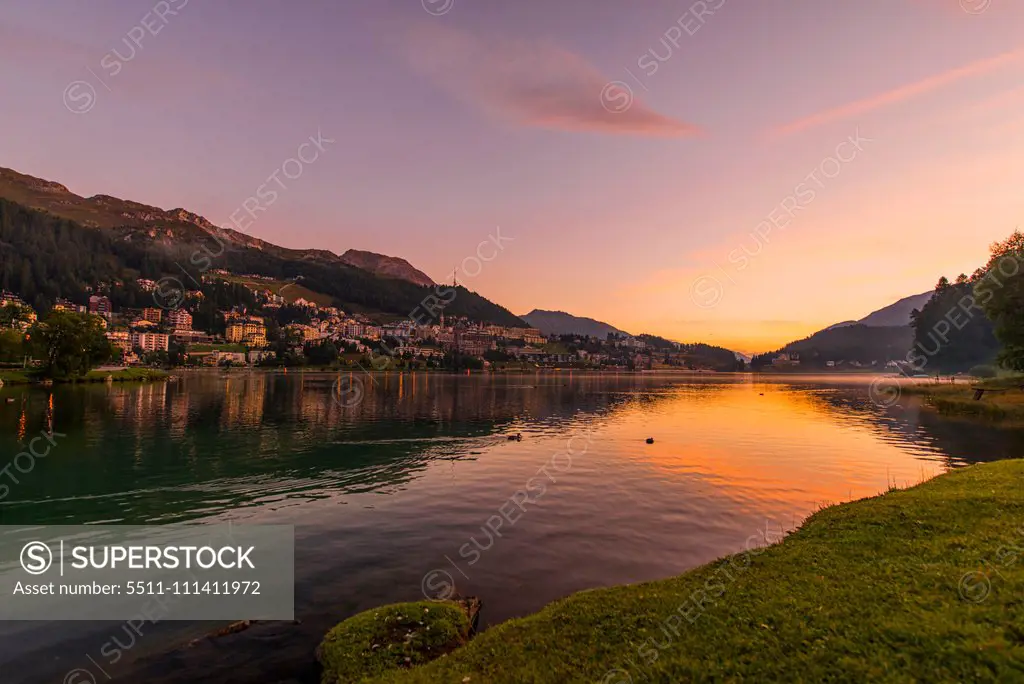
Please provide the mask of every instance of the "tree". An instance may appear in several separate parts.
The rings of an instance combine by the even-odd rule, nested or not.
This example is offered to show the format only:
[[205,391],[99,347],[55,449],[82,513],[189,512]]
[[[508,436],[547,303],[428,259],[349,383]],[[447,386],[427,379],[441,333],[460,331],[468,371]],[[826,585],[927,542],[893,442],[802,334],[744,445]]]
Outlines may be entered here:
[[932,297],[920,310],[912,311],[911,318],[914,333],[913,342],[909,352],[903,358],[910,361],[917,372],[963,372],[978,364],[988,364],[995,360],[1000,346],[993,332],[993,326],[984,313],[974,304],[973,291],[976,285],[969,280],[958,278],[956,284],[938,285]]
[[1004,367],[1024,372],[1024,234],[1016,230],[1008,239],[991,245],[991,257],[985,269],[985,275],[974,283],[974,296],[992,322],[996,338],[1002,343],[1003,348],[998,358]]
[[311,365],[318,365],[327,366],[335,364],[339,357],[339,352],[335,345],[329,341],[325,341],[318,344],[313,344],[307,345],[304,351]]
[[185,365],[187,361],[187,348],[182,344],[170,341],[167,354],[167,362],[169,366],[173,367]]
[[4,330],[0,335],[0,361],[9,363],[14,362],[21,363],[24,355],[24,342],[25,334],[18,330]]
[[14,302],[9,302],[0,309],[0,327],[6,328],[19,327],[23,329],[31,322],[33,311],[30,307],[23,306]]
[[110,359],[114,349],[105,335],[101,319],[97,317],[61,311],[52,311],[44,321],[36,324],[29,331],[29,349],[32,356],[41,362],[41,371],[44,377],[58,379],[81,377],[94,367]]

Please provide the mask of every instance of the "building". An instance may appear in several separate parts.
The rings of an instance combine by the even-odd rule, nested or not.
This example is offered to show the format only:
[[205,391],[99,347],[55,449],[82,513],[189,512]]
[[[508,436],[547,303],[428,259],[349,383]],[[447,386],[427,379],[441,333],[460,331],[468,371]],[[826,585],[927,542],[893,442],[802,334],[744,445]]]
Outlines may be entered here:
[[546,357],[547,353],[543,350],[531,347],[508,347],[506,352],[517,359],[533,361],[538,361]]
[[276,357],[276,354],[273,350],[250,350],[247,355],[247,360],[249,364],[255,364],[267,359],[272,359]]
[[346,338],[357,339],[364,337],[364,325],[358,322],[350,319],[345,322],[341,328],[341,332]]
[[245,365],[247,356],[245,352],[235,352],[219,350],[211,350],[207,351],[190,351],[188,355],[190,362],[205,366],[213,366],[224,365],[229,363],[233,365]]
[[130,334],[126,331],[112,331],[105,334],[111,345],[116,351],[112,359],[122,365],[128,365],[138,363],[140,358],[135,353],[131,343]]
[[397,324],[387,325],[382,327],[381,331],[381,335],[385,337],[389,337],[401,340],[406,340],[411,339],[413,331],[412,325],[407,323],[399,323]]
[[647,346],[646,342],[637,338],[631,336],[627,336],[619,342],[620,346],[633,349],[645,349]]
[[255,316],[246,316],[242,317],[231,317],[226,327],[225,338],[228,342],[244,344],[251,347],[261,348],[267,346],[266,329],[262,318]]
[[133,348],[139,347],[146,352],[163,351],[167,351],[169,344],[169,336],[165,334],[145,332],[134,332],[130,334],[131,344]]
[[142,312],[142,318],[145,320],[158,325],[162,319],[162,310],[158,308],[144,308]]
[[130,333],[127,331],[108,331],[105,334],[111,345],[125,352],[131,352],[133,348]]
[[190,330],[174,330],[170,335],[171,339],[178,343],[187,344],[212,344],[214,341],[213,337],[204,331]]
[[799,354],[794,354],[782,353],[772,361],[772,367],[783,367],[800,366],[800,359]]
[[110,299],[107,296],[93,295],[89,297],[89,312],[95,314],[102,316],[105,318],[109,318],[112,312],[112,307]]
[[472,356],[481,356],[487,351],[494,348],[495,344],[493,338],[489,335],[476,330],[460,329],[455,329],[454,336],[453,346],[458,352]]
[[0,293],[0,307],[4,307],[10,305],[15,305],[21,307],[28,307],[28,304],[17,295],[11,292],[5,290]]
[[542,334],[540,330],[535,328],[528,328],[524,330],[523,341],[528,344],[539,345],[545,344],[547,341],[546,337]]
[[64,299],[58,298],[53,305],[53,310],[58,311],[74,313],[86,313],[87,309],[85,306],[76,304],[68,300]]
[[285,328],[288,332],[297,337],[301,337],[303,343],[324,339],[325,335],[319,328],[309,325],[301,324],[290,324]]
[[183,309],[173,309],[167,313],[167,321],[171,328],[176,331],[185,331],[192,330],[193,316]]
[[400,357],[408,355],[415,358],[418,357],[431,358],[435,357],[440,358],[444,357],[444,352],[440,348],[432,347],[402,346],[395,349],[395,354]]

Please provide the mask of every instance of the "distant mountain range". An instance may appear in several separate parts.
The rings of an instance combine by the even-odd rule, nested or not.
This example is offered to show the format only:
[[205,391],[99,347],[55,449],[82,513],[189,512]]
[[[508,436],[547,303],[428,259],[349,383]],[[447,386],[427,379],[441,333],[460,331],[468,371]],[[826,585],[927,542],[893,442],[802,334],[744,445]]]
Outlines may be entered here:
[[575,316],[565,312],[534,309],[529,313],[519,317],[546,335],[582,335],[596,337],[603,340],[610,333],[621,335],[628,335],[625,332],[609,324],[591,318]]
[[[16,291],[32,303],[52,302],[55,297],[81,299],[87,290],[101,281],[176,278],[189,289],[210,269],[291,281],[301,279],[304,287],[330,297],[339,306],[347,310],[408,316],[432,293],[433,281],[403,259],[354,250],[338,255],[327,250],[285,248],[235,230],[219,228],[200,215],[182,208],[167,210],[102,194],[87,198],[76,195],[61,184],[0,167],[0,210],[6,217],[0,228],[0,286]],[[511,312],[460,286],[455,297],[445,307],[445,314],[510,326],[527,325]],[[102,252],[86,263],[63,243]]]
[[830,361],[835,362],[844,361],[865,364],[904,360],[913,343],[914,333],[910,326],[870,326],[858,324],[822,330],[805,339],[790,343],[781,349],[778,353],[799,355],[804,367],[823,367]]
[[903,298],[856,321],[846,321],[826,328],[804,339],[790,343],[775,352],[767,354],[760,362],[767,363],[780,354],[799,355],[803,367],[820,368],[825,367],[827,363],[854,362],[865,365],[903,360],[913,343],[914,333],[911,323],[911,311],[923,309],[935,292],[929,292]]

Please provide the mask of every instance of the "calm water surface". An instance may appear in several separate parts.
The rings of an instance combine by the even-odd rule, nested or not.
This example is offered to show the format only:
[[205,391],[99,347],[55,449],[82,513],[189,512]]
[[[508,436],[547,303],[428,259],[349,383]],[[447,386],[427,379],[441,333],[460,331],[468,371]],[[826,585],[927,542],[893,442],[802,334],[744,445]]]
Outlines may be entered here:
[[[0,501],[0,525],[109,523],[134,524],[200,521],[290,524],[296,525],[296,611],[301,624],[261,624],[237,635],[178,649],[218,625],[163,622],[129,634],[120,623],[0,623],[0,682],[60,682],[73,667],[90,671],[97,681],[198,682],[317,681],[310,653],[328,627],[355,612],[387,602],[415,600],[452,582],[459,593],[482,598],[484,626],[535,611],[551,601],[581,589],[664,578],[741,549],[750,535],[791,529],[821,505],[878,494],[890,484],[911,485],[962,464],[1017,456],[1024,445],[1024,431],[941,419],[914,400],[868,390],[873,377],[812,377],[554,373],[505,377],[391,374],[366,381],[364,399],[354,407],[340,405],[331,393],[336,374],[187,373],[175,382],[118,386],[95,385],[0,389],[0,466],[49,425],[66,436]],[[493,533],[486,526],[519,491],[531,495],[520,518]]]

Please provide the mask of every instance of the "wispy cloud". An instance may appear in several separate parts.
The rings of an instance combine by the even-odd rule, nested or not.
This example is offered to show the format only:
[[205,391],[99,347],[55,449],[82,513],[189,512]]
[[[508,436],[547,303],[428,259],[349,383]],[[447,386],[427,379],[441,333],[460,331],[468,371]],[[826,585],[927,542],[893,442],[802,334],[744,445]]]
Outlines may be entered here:
[[980,60],[877,94],[803,117],[774,128],[769,131],[769,138],[782,137],[830,123],[855,117],[915,98],[959,81],[994,71],[1012,63],[1021,61],[1024,56],[1024,49],[1018,49],[993,57]]
[[[503,39],[482,39],[450,28],[416,24],[407,32],[403,46],[411,66],[457,98],[494,116],[520,125],[563,130],[670,137],[693,136],[702,133],[699,127],[658,112],[620,88],[612,93],[614,108],[601,100],[609,97],[608,80],[594,66],[578,55],[548,43]],[[628,96],[627,107],[620,106]]]
[[182,91],[194,92],[197,85],[222,86],[229,81],[225,75],[214,66],[177,60],[171,61],[140,49],[132,50],[128,43],[116,42],[105,47],[91,46],[25,26],[0,23],[0,63],[19,64],[56,78],[63,88],[68,79],[87,78],[95,74],[96,78],[107,77],[100,61],[110,52],[111,47],[119,49],[121,54],[130,55],[145,65],[137,69],[126,69],[126,75],[117,79],[118,92],[123,89],[130,95],[148,99],[158,96],[170,99],[181,96]]

